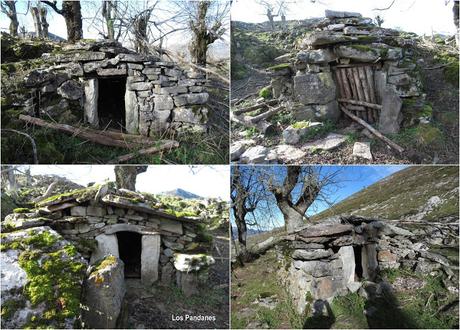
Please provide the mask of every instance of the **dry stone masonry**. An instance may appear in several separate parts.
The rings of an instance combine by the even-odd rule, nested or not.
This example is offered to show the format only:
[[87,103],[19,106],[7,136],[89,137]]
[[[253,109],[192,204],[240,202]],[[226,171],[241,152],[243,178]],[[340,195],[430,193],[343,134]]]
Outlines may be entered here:
[[[340,107],[345,106],[359,117],[376,126],[383,134],[399,132],[400,124],[411,125],[416,118],[406,112],[412,110],[402,108],[404,100],[411,99],[410,105],[423,100],[420,78],[417,69],[417,65],[411,50],[406,46],[410,39],[406,39],[398,31],[375,26],[371,19],[362,17],[360,13],[340,12],[326,10],[326,18],[317,24],[313,31],[307,33],[297,46],[297,53],[291,54],[290,61],[272,67],[273,75],[271,84],[274,97],[293,100],[291,107],[297,120],[306,120],[315,122],[329,120],[334,122],[340,118]],[[281,60],[286,60],[287,56],[282,56]]]
[[[145,286],[158,285],[176,285],[188,296],[199,292],[201,285],[207,280],[208,268],[215,261],[209,254],[211,238],[207,232],[205,223],[219,218],[226,207],[225,203],[217,200],[184,200],[178,197],[143,194],[122,189],[113,189],[111,182],[50,197],[36,204],[36,208],[8,215],[2,223],[3,240],[9,243],[2,247],[2,261],[7,263],[6,267],[2,267],[2,280],[12,272],[20,274],[12,287],[2,287],[2,295],[5,303],[9,303],[8,297],[17,298],[12,291],[23,288],[30,280],[30,274],[23,276],[24,271],[20,266],[18,270],[12,269],[15,260],[21,260],[21,244],[16,237],[22,237],[27,234],[27,242],[31,241],[32,249],[38,247],[33,245],[34,233],[53,233],[61,243],[55,248],[51,243],[52,251],[56,251],[70,245],[75,256],[72,260],[81,260],[82,265],[78,274],[81,279],[85,278],[83,290],[87,309],[84,316],[84,321],[87,326],[95,328],[114,328],[120,311],[125,292],[124,279],[130,277],[139,278]],[[38,315],[37,311],[31,310],[26,313],[20,308],[15,308],[7,318],[13,323],[4,323],[20,327],[27,323],[32,315]],[[72,327],[73,324],[50,323],[45,324],[61,327]],[[24,304],[30,306],[30,297],[26,297]],[[19,318],[19,313],[28,314],[23,319]]]
[[443,271],[446,275],[446,286],[457,291],[455,283],[458,279],[458,273],[445,257],[428,251],[429,243],[422,240],[411,231],[396,226],[388,222],[356,216],[340,216],[327,219],[322,223],[298,229],[287,237],[285,244],[279,252],[279,258],[282,264],[279,271],[283,283],[286,287],[299,313],[303,314],[307,308],[312,308],[315,301],[320,300],[325,301],[337,296],[360,290],[365,294],[363,283],[370,283],[377,282],[379,270],[403,267],[426,274],[435,271]]
[[157,56],[137,54],[123,47],[116,41],[102,41],[92,42],[82,41],[76,44],[64,46],[61,52],[43,54],[44,67],[33,71],[25,77],[25,85],[31,90],[31,97],[27,103],[30,115],[43,116],[47,114],[61,119],[62,114],[72,110],[67,117],[62,118],[63,123],[83,120],[95,128],[103,128],[109,120],[121,122],[127,133],[149,136],[169,130],[183,130],[206,131],[208,109],[206,106],[209,96],[204,87],[205,80],[202,74],[192,71],[185,71],[173,62],[161,61]]

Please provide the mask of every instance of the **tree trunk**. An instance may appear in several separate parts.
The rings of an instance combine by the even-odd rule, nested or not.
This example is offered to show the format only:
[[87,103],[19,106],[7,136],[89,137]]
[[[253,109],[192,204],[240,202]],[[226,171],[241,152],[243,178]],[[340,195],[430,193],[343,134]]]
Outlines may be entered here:
[[117,1],[109,0],[108,1],[104,1],[102,5],[102,15],[104,18],[106,23],[107,33],[107,38],[110,39],[115,39],[115,30],[114,26],[115,20],[115,15],[116,11]]
[[151,10],[147,10],[142,13],[135,19],[134,25],[135,43],[135,48],[138,53],[145,54],[149,54],[148,39],[148,24],[151,14]]
[[206,56],[208,45],[209,39],[206,22],[206,17],[208,9],[210,5],[210,1],[201,1],[198,5],[196,18],[198,19],[195,22],[191,21],[190,23],[191,29],[194,35],[190,48],[190,51],[192,59],[192,63],[201,66],[206,66]]
[[278,206],[282,212],[285,223],[285,228],[286,232],[290,233],[297,229],[297,228],[301,227],[306,224],[305,223],[304,219],[304,215],[298,212],[294,207],[290,206],[288,202],[279,202]]
[[245,219],[247,212],[245,205],[247,193],[241,181],[241,175],[238,165],[233,168],[234,172],[232,178],[232,187],[237,195],[233,199],[233,207],[235,222],[237,227],[239,248],[239,255],[243,256],[246,252],[247,227]]
[[74,43],[79,40],[83,38],[82,19],[81,8],[80,1],[62,1],[62,14],[65,20],[67,29],[67,38],[70,43]]
[[114,168],[116,179],[116,185],[118,189],[125,189],[135,191],[136,179],[137,175],[147,170],[147,166],[126,166],[118,165]]
[[34,24],[35,32],[37,38],[41,38],[42,36],[42,27],[40,17],[40,11],[38,7],[31,7],[31,12]]
[[46,39],[48,39],[49,35],[48,29],[49,25],[47,21],[47,10],[45,7],[41,7],[40,10],[40,21],[42,37]]
[[6,14],[10,20],[9,31],[10,35],[15,36],[19,35],[18,34],[18,30],[19,24],[17,16],[16,5],[16,1],[12,1],[6,0],[8,1],[2,1],[2,12]]
[[2,180],[6,182],[7,183],[6,187],[6,191],[12,196],[15,196],[17,192],[18,186],[16,179],[15,172],[14,174],[15,169],[14,166],[9,165],[5,165],[1,167],[2,175]]

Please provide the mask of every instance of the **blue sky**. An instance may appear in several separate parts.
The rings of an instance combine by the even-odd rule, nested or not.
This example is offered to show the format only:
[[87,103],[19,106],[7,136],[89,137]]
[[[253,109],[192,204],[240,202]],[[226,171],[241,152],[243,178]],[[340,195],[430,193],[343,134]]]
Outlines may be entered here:
[[[389,166],[321,166],[321,174],[326,175],[338,172],[337,180],[339,183],[336,187],[332,188],[328,191],[330,194],[329,200],[335,204],[345,199],[353,194],[386,177],[405,168],[406,166],[393,165]],[[282,215],[277,207],[271,207],[271,211],[267,213],[266,209],[261,209],[255,212],[255,214],[262,229],[266,230],[275,227],[282,226],[284,223]],[[330,206],[325,203],[314,202],[306,214],[310,216],[321,212]],[[285,167],[267,167],[266,171],[274,171],[277,181],[284,181]],[[274,200],[271,205],[275,206]]]

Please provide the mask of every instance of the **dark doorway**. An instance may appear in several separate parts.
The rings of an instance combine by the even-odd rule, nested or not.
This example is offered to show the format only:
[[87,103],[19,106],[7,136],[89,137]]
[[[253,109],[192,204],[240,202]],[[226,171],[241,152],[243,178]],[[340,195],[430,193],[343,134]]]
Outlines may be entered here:
[[141,239],[142,236],[140,234],[132,232],[118,232],[117,234],[120,259],[124,262],[124,268],[125,278],[141,278],[141,252],[142,248]]
[[355,262],[355,281],[357,281],[361,280],[363,276],[362,257],[362,247],[360,246],[354,246],[353,248],[354,252]]
[[113,77],[111,78],[105,78],[99,79],[98,109],[99,123],[101,128],[110,127],[120,130],[125,128],[125,105],[126,77]]

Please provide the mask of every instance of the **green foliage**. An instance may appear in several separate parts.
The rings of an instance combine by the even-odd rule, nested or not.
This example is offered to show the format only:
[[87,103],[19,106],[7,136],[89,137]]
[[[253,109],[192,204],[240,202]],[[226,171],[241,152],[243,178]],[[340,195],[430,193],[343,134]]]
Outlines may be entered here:
[[18,299],[14,298],[6,301],[3,301],[1,305],[1,318],[5,320],[5,319],[9,319],[14,316],[14,314],[17,310],[22,308],[25,307],[26,303],[24,299]]
[[18,207],[17,206],[14,199],[8,194],[6,193],[1,193],[0,197],[1,203],[1,217],[2,221],[8,214],[11,214],[14,209]]
[[259,131],[254,127],[250,127],[246,128],[244,132],[245,132],[245,136],[248,138],[249,138],[259,135]]
[[270,86],[266,86],[259,90],[259,97],[261,97],[265,99],[269,99],[272,95],[271,87]]
[[459,84],[459,62],[458,55],[447,51],[441,48],[438,52],[434,57],[437,62],[441,64],[446,65],[443,70],[446,80],[458,88]]
[[307,141],[314,139],[319,138],[328,134],[336,129],[336,125],[332,121],[328,120],[324,122],[323,121],[323,125],[314,127],[307,131],[307,135],[306,133],[302,138],[302,142]]
[[343,319],[346,319],[346,324],[345,322],[344,327],[355,328],[357,329],[362,328],[366,328],[368,327],[366,318],[363,312],[366,300],[357,293],[350,293],[349,295],[334,298],[334,299],[331,305],[331,308],[339,324],[336,323],[336,327],[341,328],[342,326]]
[[346,135],[346,139],[347,143],[352,144],[353,144],[358,141],[359,137],[359,133],[355,132],[350,132],[352,133],[347,133]]
[[292,124],[292,126],[293,128],[297,129],[308,128],[310,125],[310,121],[299,121]]

